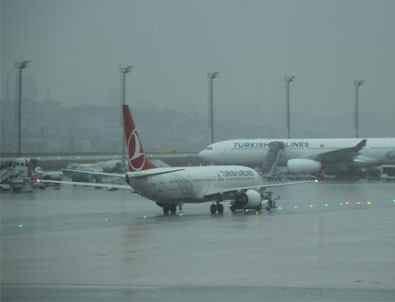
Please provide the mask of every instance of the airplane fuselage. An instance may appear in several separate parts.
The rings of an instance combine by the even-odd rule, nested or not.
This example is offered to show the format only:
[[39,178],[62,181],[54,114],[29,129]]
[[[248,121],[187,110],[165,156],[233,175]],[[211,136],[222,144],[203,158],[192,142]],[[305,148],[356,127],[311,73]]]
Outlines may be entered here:
[[[199,167],[187,167],[180,171],[148,176],[150,177],[127,177],[127,181],[130,186],[144,197],[159,203],[196,203],[209,201],[205,196],[213,192],[219,192],[222,190],[226,191],[232,188],[242,187],[257,186],[262,185],[262,181],[258,173],[254,170],[250,168],[241,166],[203,166]],[[128,175],[132,175],[137,172],[129,172]],[[160,168],[154,170],[160,172]]]
[[[354,146],[362,140],[358,138],[343,138],[341,139],[247,139],[231,140],[215,143],[209,146],[198,154],[203,158],[212,163],[219,164],[237,164],[251,166],[257,166],[261,165],[270,148],[268,143],[275,142],[283,142],[285,146],[278,161],[278,165],[286,165],[288,160],[298,158],[314,158],[316,155],[332,151]],[[361,149],[352,164],[356,166],[365,166],[388,163],[395,163],[395,138],[368,138],[365,147]]]

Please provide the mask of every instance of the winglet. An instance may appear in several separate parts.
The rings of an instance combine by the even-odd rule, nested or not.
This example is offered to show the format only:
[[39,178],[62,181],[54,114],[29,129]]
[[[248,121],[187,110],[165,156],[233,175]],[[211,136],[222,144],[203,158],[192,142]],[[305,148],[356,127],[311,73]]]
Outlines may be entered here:
[[158,167],[147,159],[143,149],[139,135],[134,122],[128,105],[123,105],[122,108],[123,111],[124,125],[126,144],[129,158],[128,163],[128,168],[129,172],[136,171],[140,171],[154,168]]
[[357,148],[361,149],[365,147],[367,142],[367,139],[364,139],[360,141],[356,146]]

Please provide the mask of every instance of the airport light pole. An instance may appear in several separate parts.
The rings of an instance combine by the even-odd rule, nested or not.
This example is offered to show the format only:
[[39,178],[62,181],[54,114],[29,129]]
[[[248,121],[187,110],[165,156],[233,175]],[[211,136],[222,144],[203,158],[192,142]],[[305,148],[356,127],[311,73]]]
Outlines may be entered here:
[[214,98],[213,92],[214,94],[213,87],[213,81],[219,74],[219,72],[211,72],[207,74],[207,75],[209,82],[209,125],[211,129],[211,143],[214,143],[214,109],[213,96]]
[[22,71],[23,69],[28,67],[28,62],[29,64],[30,60],[23,60],[25,61],[15,62],[15,66],[18,70],[17,83],[17,94],[16,92],[18,104],[17,117],[18,138],[18,157],[22,156],[21,155],[21,121],[22,101],[21,103],[22,95]]
[[355,90],[355,137],[358,138],[359,136],[359,88],[364,82],[364,80],[356,80],[355,82],[354,80]]
[[[134,66],[129,65],[125,67],[120,67],[121,79],[121,105],[125,105],[126,103],[126,91],[125,93],[126,87],[126,82],[125,84],[126,78],[126,74],[129,73]],[[122,136],[122,166],[124,170],[125,171],[126,171],[125,166],[126,157],[125,153],[126,147],[126,138],[124,129],[123,124],[123,122],[121,122],[121,127],[123,135]],[[123,116],[121,116],[121,121],[123,121]]]
[[295,78],[295,76],[291,76],[289,77],[285,77],[286,91],[286,107],[287,107],[286,111],[287,131],[287,136],[288,140],[291,136],[290,121],[290,84]]

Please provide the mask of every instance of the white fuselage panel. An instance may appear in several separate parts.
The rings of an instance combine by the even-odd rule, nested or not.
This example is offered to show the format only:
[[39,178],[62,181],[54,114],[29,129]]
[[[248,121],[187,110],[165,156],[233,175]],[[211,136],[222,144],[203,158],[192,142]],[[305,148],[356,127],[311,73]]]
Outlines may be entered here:
[[[200,152],[200,156],[210,162],[217,164],[237,164],[251,166],[257,166],[262,165],[264,159],[269,149],[269,143],[274,142],[282,142],[286,145],[284,151],[283,149],[277,165],[285,165],[289,159],[302,158],[314,158],[316,155],[328,152],[356,146],[362,139],[356,138],[343,138],[341,139],[249,139],[232,140],[220,142],[210,145],[207,149]],[[367,165],[375,163],[395,163],[395,138],[368,138],[365,147],[360,150],[356,160],[357,163],[359,156]]]
[[188,167],[180,171],[163,174],[146,176],[137,178],[129,177],[129,185],[143,196],[154,201],[162,203],[189,203],[204,202],[208,200],[203,197],[214,192],[220,192],[235,188],[254,186],[262,185],[262,180],[257,172],[247,167],[239,166],[203,166],[199,167]]

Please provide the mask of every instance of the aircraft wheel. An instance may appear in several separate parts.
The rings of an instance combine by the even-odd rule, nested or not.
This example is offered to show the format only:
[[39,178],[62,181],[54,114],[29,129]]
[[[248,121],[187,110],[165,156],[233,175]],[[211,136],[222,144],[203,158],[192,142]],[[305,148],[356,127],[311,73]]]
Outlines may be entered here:
[[213,204],[210,206],[210,210],[211,214],[215,214],[217,210],[217,205]]
[[163,208],[163,213],[164,215],[168,215],[169,213],[169,206],[168,205],[164,205]]
[[218,214],[223,214],[224,210],[224,206],[222,204],[218,204],[217,207]]
[[170,211],[172,215],[175,215],[177,210],[177,206],[175,204],[171,204],[170,207]]

